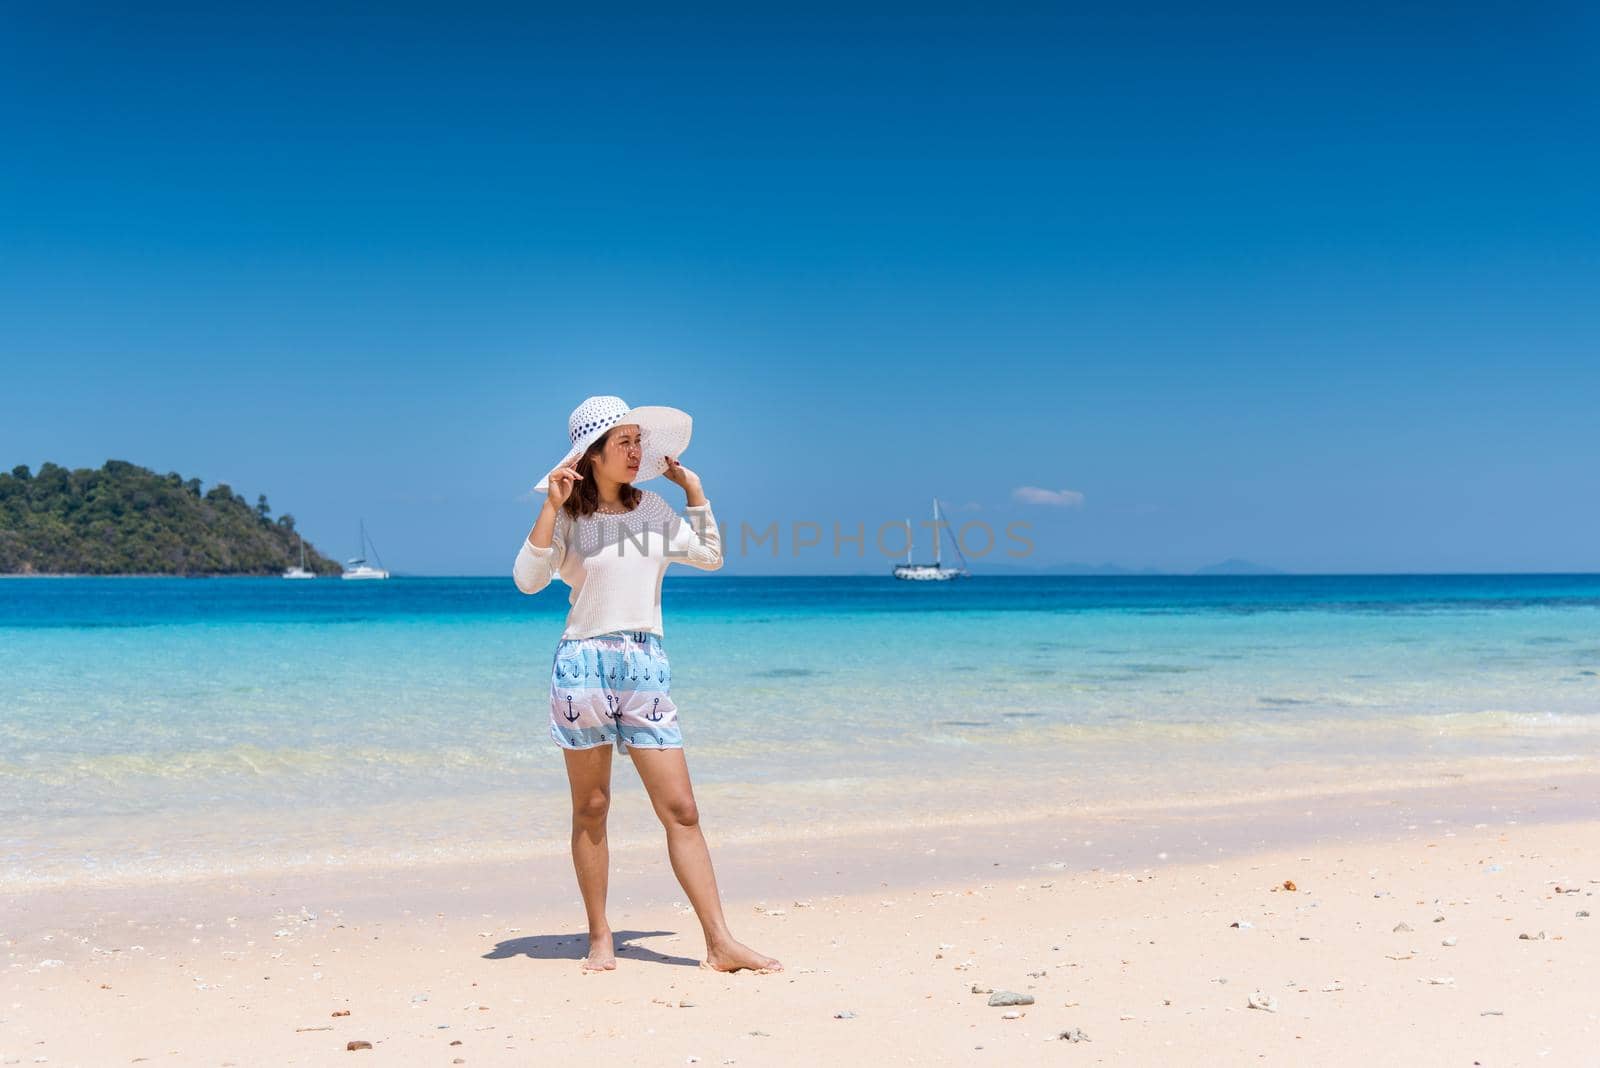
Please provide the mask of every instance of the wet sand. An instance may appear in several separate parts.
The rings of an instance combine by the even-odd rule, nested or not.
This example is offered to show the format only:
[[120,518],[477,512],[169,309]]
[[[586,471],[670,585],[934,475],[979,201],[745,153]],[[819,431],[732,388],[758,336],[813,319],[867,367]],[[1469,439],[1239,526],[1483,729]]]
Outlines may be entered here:
[[[1490,782],[1346,790],[1318,795],[1093,809],[1065,802],[1047,818],[1011,819],[1003,804],[958,823],[765,842],[741,836],[719,845],[716,812],[701,806],[730,922],[737,937],[785,962],[783,973],[722,975],[697,967],[704,945],[639,798],[619,789],[612,816],[620,838],[642,844],[613,849],[610,912],[620,954],[616,972],[583,973],[584,923],[569,863],[563,856],[66,888],[8,895],[0,928],[7,958],[0,989],[0,1059],[19,1064],[347,1064],[356,1056],[396,1063],[530,1064],[607,1057],[643,1064],[976,1063],[1298,1063],[1580,1063],[1600,1046],[1600,930],[1591,916],[1600,888],[1600,777],[1550,773]],[[1030,1005],[992,1008],[974,985],[1033,996]]]

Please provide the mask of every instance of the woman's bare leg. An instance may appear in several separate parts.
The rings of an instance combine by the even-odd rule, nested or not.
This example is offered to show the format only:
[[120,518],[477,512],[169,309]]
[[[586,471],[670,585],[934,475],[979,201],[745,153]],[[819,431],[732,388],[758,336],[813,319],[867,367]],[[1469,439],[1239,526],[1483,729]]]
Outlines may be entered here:
[[747,969],[781,971],[781,963],[736,941],[726,925],[707,844],[702,833],[683,750],[628,747],[653,806],[666,831],[669,856],[674,871],[702,923],[707,949],[705,965],[720,971]]
[[564,750],[573,807],[571,846],[577,879],[587,915],[589,948],[583,967],[587,970],[613,970],[616,964],[612,935],[605,913],[609,870],[609,852],[606,834],[606,822],[609,809],[612,745],[580,750]]

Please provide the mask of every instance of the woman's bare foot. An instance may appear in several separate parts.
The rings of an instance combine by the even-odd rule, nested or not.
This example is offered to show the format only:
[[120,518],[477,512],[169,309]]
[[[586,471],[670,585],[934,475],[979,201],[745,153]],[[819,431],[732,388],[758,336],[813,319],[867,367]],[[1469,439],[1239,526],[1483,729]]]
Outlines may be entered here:
[[591,932],[589,938],[589,951],[581,966],[584,971],[615,970],[616,962],[613,945],[612,933],[608,930],[599,934]]
[[758,953],[738,942],[731,940],[715,947],[708,947],[706,960],[700,963],[700,967],[718,971],[729,972],[745,969],[761,972],[774,972],[783,970],[782,964],[777,960]]

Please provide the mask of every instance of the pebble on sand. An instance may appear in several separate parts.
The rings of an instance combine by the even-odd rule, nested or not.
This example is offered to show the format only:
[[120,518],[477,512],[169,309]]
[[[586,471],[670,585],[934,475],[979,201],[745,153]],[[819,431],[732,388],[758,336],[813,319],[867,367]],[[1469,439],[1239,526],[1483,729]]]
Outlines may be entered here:
[[1061,1032],[1057,1036],[1058,1040],[1063,1040],[1073,1042],[1080,1042],[1091,1041],[1090,1037],[1079,1028],[1071,1028]]
[[853,1011],[843,1010],[833,1014],[833,1018],[838,1019],[853,1019],[856,1015]]
[[363,1040],[352,1040],[347,1043],[347,1051],[368,1050],[373,1048],[370,1042]]
[[1278,1008],[1277,999],[1259,991],[1250,994],[1247,999],[1247,1006],[1252,1009],[1257,1009],[1275,1013]]
[[1010,1012],[1003,1013],[1001,1018],[1004,1020],[1014,1020],[1023,1018],[1026,1014],[1018,1011],[1008,1011]]
[[1545,940],[1547,936],[1545,930],[1541,930],[1536,934],[1531,934],[1524,932],[1519,935],[1519,940]]
[[990,1007],[1005,1006],[1030,1005],[1036,1001],[1032,995],[1010,991],[998,991],[991,994],[987,1003]]

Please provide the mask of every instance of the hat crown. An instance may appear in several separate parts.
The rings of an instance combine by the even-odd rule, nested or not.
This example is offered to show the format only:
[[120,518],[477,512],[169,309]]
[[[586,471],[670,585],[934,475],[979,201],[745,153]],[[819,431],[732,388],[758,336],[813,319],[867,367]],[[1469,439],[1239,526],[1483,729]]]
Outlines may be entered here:
[[569,417],[569,435],[572,445],[576,446],[580,440],[597,431],[603,431],[616,424],[629,410],[629,406],[619,397],[607,395],[590,397],[575,408]]

